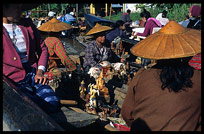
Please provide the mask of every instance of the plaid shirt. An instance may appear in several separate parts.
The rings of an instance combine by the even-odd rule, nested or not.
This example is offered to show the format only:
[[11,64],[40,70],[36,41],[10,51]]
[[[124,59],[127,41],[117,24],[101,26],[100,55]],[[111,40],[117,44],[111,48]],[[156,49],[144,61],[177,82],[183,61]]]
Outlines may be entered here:
[[72,71],[76,69],[76,65],[75,64],[67,54],[61,42],[58,38],[54,37],[49,37],[45,39],[45,43],[48,48],[49,55],[48,66],[48,70],[53,69],[51,68],[57,67],[57,64],[55,60],[51,58],[54,58],[56,54],[61,60],[62,64],[66,67],[68,67],[70,71]]
[[105,46],[104,45],[102,51],[101,49],[98,45],[95,40],[91,42],[90,42],[85,50],[85,60],[83,66],[85,68],[87,67],[85,66],[97,67],[101,69],[102,68],[100,64],[99,63],[103,61],[116,62],[120,61],[120,58],[115,55],[114,54],[110,49],[111,48],[109,48]]

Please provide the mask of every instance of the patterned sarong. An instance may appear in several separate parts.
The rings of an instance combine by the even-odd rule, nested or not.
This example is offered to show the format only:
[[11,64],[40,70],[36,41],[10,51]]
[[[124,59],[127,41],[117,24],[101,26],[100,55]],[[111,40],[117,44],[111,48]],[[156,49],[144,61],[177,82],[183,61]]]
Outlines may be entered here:
[[35,68],[32,68],[29,73],[28,71],[24,79],[17,83],[17,87],[25,93],[28,97],[42,108],[45,112],[50,113],[56,112],[60,110],[60,105],[59,98],[55,96],[55,93],[49,85],[44,85],[37,83],[36,84],[34,80],[35,74]]

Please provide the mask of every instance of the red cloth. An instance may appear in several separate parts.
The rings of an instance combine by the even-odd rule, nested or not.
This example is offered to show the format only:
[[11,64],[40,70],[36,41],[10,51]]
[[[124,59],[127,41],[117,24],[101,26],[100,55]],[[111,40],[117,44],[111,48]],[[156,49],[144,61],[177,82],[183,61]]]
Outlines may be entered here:
[[189,61],[189,65],[198,70],[201,70],[201,54],[198,54],[196,55]]
[[[26,43],[26,47],[28,56],[28,62],[31,66],[36,68],[41,65],[47,67],[47,62],[49,57],[48,50],[44,42],[41,38],[38,30],[34,24],[33,24],[32,20],[28,18],[24,18],[17,24],[20,28],[24,36],[24,38]],[[20,57],[15,48],[5,28],[3,26],[3,74],[16,82],[18,82],[21,80],[23,80],[26,74],[26,72],[22,65]],[[39,59],[36,57],[36,53],[38,55]]]
[[192,16],[200,16],[201,10],[200,6],[198,5],[194,5],[190,7],[189,12],[190,12]]

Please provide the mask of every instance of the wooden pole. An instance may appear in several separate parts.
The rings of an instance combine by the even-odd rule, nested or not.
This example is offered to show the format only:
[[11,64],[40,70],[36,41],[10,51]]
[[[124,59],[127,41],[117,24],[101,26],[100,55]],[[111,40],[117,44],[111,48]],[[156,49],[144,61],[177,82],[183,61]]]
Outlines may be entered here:
[[108,16],[107,12],[108,14],[108,4],[106,2],[105,6],[105,10],[106,16]]
[[111,2],[110,9],[109,20],[111,19],[111,14],[112,8],[112,4]]
[[78,11],[79,13],[78,8],[78,3],[76,3],[76,18],[78,21]]

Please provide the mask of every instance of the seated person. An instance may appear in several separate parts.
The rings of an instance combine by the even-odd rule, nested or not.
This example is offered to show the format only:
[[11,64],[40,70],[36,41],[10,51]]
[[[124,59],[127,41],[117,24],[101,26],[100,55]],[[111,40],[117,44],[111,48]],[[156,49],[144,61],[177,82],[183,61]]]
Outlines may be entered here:
[[[58,58],[60,59],[62,64],[66,67],[68,67],[69,71],[74,71],[76,69],[76,65],[75,64],[67,54],[65,49],[64,48],[62,43],[58,38],[60,35],[61,34],[59,30],[58,29],[54,29],[54,27],[58,26],[61,30],[65,30],[68,28],[64,28],[65,26],[63,25],[69,25],[62,22],[61,22],[55,18],[54,18],[48,22],[43,24],[42,26],[38,28],[41,31],[47,32],[49,33],[49,37],[46,37],[44,41],[47,47],[48,47],[49,57],[48,64],[48,68],[47,70],[49,71],[57,67],[58,67],[56,60]],[[48,24],[49,22],[50,29],[47,29],[46,25]],[[52,29],[51,31],[49,30]]]
[[46,70],[48,59],[48,52],[47,48],[44,44],[44,41],[42,40],[38,31],[30,18],[22,18],[20,17],[24,4],[3,4],[3,63],[3,75],[7,78],[11,80],[16,85],[17,89],[23,91],[27,96],[47,113],[52,113],[60,111],[60,101],[51,87],[48,84],[47,77],[44,76],[44,73]]
[[90,42],[85,50],[85,60],[83,66],[87,72],[92,67],[96,67],[100,69],[102,69],[102,65],[101,67],[100,62],[104,61],[115,62],[124,61],[124,59],[121,59],[114,54],[110,49],[111,48],[106,47],[105,36],[107,31],[110,30],[111,30],[111,28],[107,26],[103,26],[97,23],[86,35],[92,35],[94,36],[94,40]]
[[114,26],[114,29],[106,34],[106,38],[109,44],[111,44],[113,40],[117,37],[124,38],[128,38],[128,36],[127,36],[125,31],[124,33],[125,28],[124,21],[120,20],[116,21],[116,22]]
[[169,19],[167,17],[167,11],[165,10],[163,10],[163,12],[158,14],[156,18],[162,25],[163,26],[165,26],[169,21]]
[[50,34],[50,37],[48,37],[45,39],[45,43],[48,48],[49,56],[48,64],[48,68],[47,70],[49,71],[57,67],[58,66],[56,60],[52,58],[54,57],[54,58],[56,57],[60,59],[62,64],[70,70],[68,71],[74,71],[76,69],[76,65],[72,60],[67,54],[65,49],[64,48],[62,42],[56,37],[59,37],[60,33],[59,31],[58,33],[54,33]]
[[151,17],[151,16],[150,12],[149,12],[144,9],[144,10],[140,15],[145,23],[145,29],[143,33],[135,32],[137,33],[131,33],[135,36],[133,37],[142,36],[148,37],[146,36],[151,35],[154,27],[162,27],[161,23],[156,19]]
[[70,14],[65,14],[65,21],[64,22],[69,24],[73,26],[77,26],[76,19],[77,18],[75,18]]

